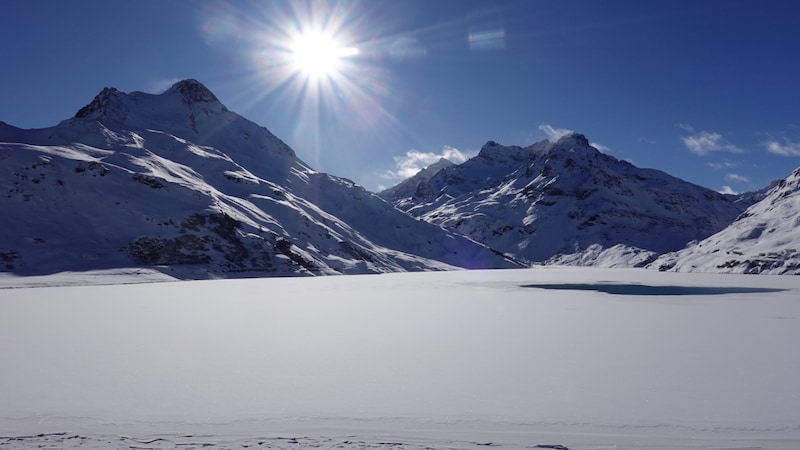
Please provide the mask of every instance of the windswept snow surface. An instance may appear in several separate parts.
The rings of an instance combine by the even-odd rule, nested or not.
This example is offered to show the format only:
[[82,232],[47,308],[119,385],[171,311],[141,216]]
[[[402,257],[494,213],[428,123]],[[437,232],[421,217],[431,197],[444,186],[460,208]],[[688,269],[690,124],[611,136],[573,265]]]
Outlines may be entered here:
[[665,273],[650,270],[548,267],[525,270],[466,271],[307,278],[249,279],[0,290],[0,448],[323,448],[468,449],[490,444],[500,448],[637,449],[800,449],[800,360],[796,349],[800,338],[800,278],[794,277]]

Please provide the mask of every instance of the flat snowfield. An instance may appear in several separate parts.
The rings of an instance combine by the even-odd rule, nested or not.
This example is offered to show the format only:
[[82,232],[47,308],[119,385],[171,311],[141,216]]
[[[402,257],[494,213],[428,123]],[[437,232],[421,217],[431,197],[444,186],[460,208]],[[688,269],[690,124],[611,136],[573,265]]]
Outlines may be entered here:
[[[497,448],[640,449],[800,449],[800,277],[684,274],[628,269],[538,268],[526,270],[467,271],[308,278],[284,278],[80,286],[80,274],[55,276],[53,283],[72,286],[0,289],[0,448],[343,448],[442,449]],[[118,281],[135,282],[134,272],[125,272]],[[24,279],[15,278],[4,286],[25,286]],[[37,276],[34,285],[48,285],[47,280]]]

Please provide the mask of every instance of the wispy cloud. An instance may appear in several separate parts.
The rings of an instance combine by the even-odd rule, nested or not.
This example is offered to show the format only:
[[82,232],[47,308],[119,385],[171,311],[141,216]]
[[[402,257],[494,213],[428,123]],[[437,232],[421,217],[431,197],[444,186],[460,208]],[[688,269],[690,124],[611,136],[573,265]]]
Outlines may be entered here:
[[452,162],[458,164],[462,163],[467,160],[470,156],[451,146],[444,146],[440,153],[426,152],[421,152],[417,150],[408,150],[405,155],[393,157],[396,165],[396,170],[384,172],[383,178],[391,180],[400,180],[408,178],[414,175],[424,168],[438,161],[442,158],[446,158]]
[[708,162],[707,165],[713,169],[719,170],[722,169],[727,169],[735,167],[736,165],[735,163],[728,161],[721,161],[719,162]]
[[725,179],[729,181],[732,181],[740,183],[748,183],[750,179],[746,176],[738,174],[733,173],[729,173],[725,175]]
[[612,149],[607,146],[594,142],[590,142],[590,145],[597,149],[598,150],[602,153],[611,153]]
[[687,136],[681,137],[681,140],[684,144],[691,152],[701,156],[706,155],[712,152],[717,152],[721,151],[735,153],[743,153],[743,150],[727,141],[721,134],[713,132],[703,131],[699,131]]
[[650,145],[656,145],[657,143],[658,142],[654,139],[642,136],[638,138],[638,142],[641,142]]
[[174,84],[182,80],[184,78],[169,78],[165,79],[161,79],[152,81],[148,84],[146,88],[146,92],[157,94],[163,93],[165,91]]
[[686,123],[677,123],[676,126],[677,127],[685,131],[690,133],[694,133],[695,131],[694,127],[690,124]]
[[539,125],[538,129],[545,133],[549,141],[554,142],[558,141],[562,137],[575,131],[563,128],[556,128],[548,124],[542,124]]
[[717,191],[722,194],[726,194],[735,195],[739,193],[735,191],[731,188],[731,187],[726,185],[727,186],[723,186],[721,190]]
[[788,139],[784,138],[784,142],[780,142],[776,140],[771,140],[763,142],[762,144],[766,149],[769,152],[777,155],[789,157],[800,156],[800,143],[791,141]]
[[[576,132],[570,129],[562,128],[558,128],[554,127],[549,124],[541,123],[538,128],[540,131],[544,132],[550,142],[555,142],[564,136]],[[590,142],[590,145],[597,149],[602,153],[609,153],[613,150],[611,148],[605,145],[595,142]]]

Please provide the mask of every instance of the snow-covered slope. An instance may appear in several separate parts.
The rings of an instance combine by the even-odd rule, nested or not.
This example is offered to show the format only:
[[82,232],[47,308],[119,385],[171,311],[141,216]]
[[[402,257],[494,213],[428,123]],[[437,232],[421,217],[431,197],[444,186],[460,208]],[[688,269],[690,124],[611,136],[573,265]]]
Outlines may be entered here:
[[399,208],[430,222],[455,230],[506,254],[535,262],[608,266],[641,266],[653,260],[656,255],[682,248],[690,241],[704,238],[725,227],[747,207],[747,203],[686,182],[659,171],[639,168],[597,151],[582,134],[570,134],[555,142],[543,141],[524,148],[488,142],[477,156],[461,164],[442,169],[426,182],[420,183],[412,195],[384,190],[381,194]]
[[445,168],[454,165],[454,163],[445,158],[440,158],[437,162],[425,167],[413,176],[404,180],[398,184],[381,192],[381,196],[388,198],[404,198],[413,196],[420,184],[428,182],[436,173]]
[[197,281],[127,285],[0,290],[0,449],[201,449],[550,450],[767,450],[800,450],[800,360],[797,356],[800,278],[719,274],[667,273],[653,270],[548,267],[535,269],[406,273],[366,276]]
[[170,266],[162,270],[179,277],[231,276],[235,274],[332,274],[444,269],[456,267],[510,267],[514,264],[471,240],[406,215],[349,180],[317,172],[297,158],[293,150],[266,129],[228,110],[209,90],[195,80],[183,80],[159,96],[138,92],[127,94],[108,87],[72,118],[48,129],[22,130],[0,122],[0,258],[0,270],[33,273],[149,265]]
[[800,167],[787,178],[778,182],[761,201],[753,205],[742,214],[727,228],[699,242],[693,243],[683,250],[662,256],[649,266],[662,270],[743,273],[786,274],[800,274]]

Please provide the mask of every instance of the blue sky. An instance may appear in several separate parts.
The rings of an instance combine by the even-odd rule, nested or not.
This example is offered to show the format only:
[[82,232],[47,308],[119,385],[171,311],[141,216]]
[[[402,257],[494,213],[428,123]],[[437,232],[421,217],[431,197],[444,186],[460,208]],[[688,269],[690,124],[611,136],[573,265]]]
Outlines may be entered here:
[[[794,1],[581,1],[525,0],[518,1],[420,0],[321,3],[249,1],[96,1],[0,0],[0,120],[25,129],[51,126],[71,116],[105,87],[157,93],[181,78],[198,78],[229,108],[270,129],[316,169],[352,179],[371,190],[388,187],[442,154],[457,159],[474,155],[487,140],[523,146],[569,130],[579,131],[612,155],[640,166],[658,169],[709,188],[739,192],[761,188],[774,178],[783,178],[800,165],[800,40],[797,25],[800,4]],[[313,79],[288,62],[297,36],[317,32],[332,36],[341,48],[358,49],[339,60],[337,70]]]

